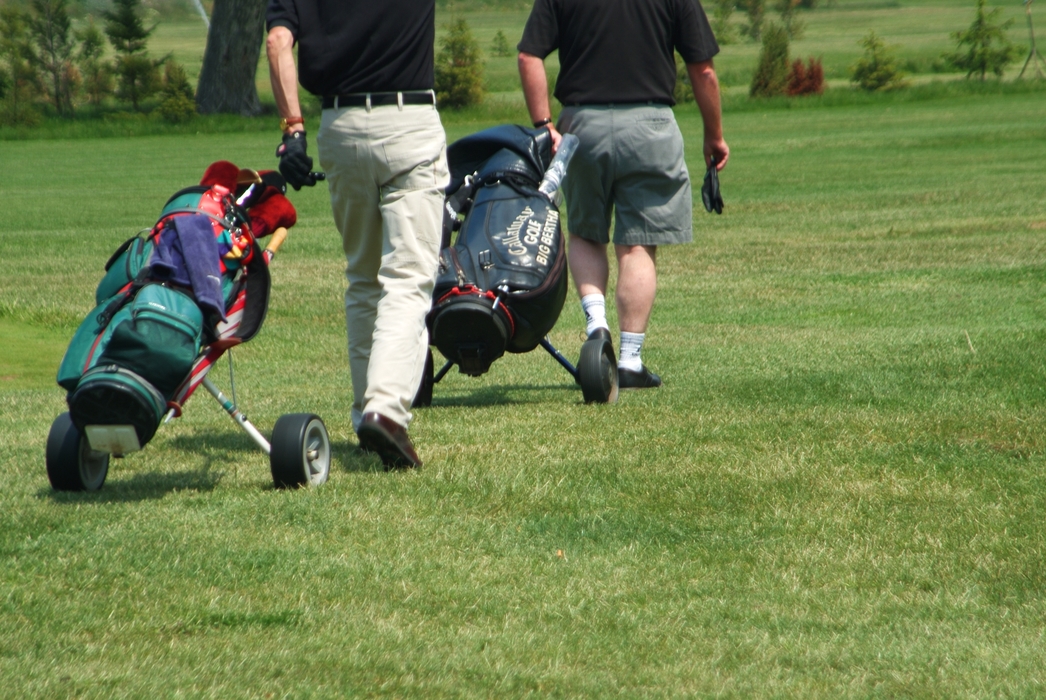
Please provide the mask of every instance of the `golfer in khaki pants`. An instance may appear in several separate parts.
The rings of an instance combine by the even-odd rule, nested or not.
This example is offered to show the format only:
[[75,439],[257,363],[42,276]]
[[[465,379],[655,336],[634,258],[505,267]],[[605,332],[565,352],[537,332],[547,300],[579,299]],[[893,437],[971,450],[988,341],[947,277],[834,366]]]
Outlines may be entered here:
[[351,419],[362,449],[378,453],[386,467],[420,467],[422,463],[406,431],[411,419],[410,405],[421,381],[428,341],[425,318],[430,307],[441,239],[443,191],[449,181],[445,135],[435,106],[434,75],[435,0],[344,0],[334,3],[317,0],[268,0],[266,13],[270,75],[284,135],[278,151],[281,173],[295,189],[316,184],[312,158],[307,155],[306,134],[298,96],[298,83],[321,100],[323,112],[317,139],[321,165],[327,176],[334,219],[343,241],[348,287],[345,298],[349,357],[353,389]]
[[445,156],[445,135],[434,106],[394,106],[324,109],[318,140],[321,166],[327,174],[335,223],[342,236],[349,284],[345,298],[350,367],[354,392],[352,419],[357,430],[365,413],[375,412],[405,426],[411,421],[410,403],[421,381],[429,341],[424,318],[430,307],[441,236],[443,192],[449,180]]

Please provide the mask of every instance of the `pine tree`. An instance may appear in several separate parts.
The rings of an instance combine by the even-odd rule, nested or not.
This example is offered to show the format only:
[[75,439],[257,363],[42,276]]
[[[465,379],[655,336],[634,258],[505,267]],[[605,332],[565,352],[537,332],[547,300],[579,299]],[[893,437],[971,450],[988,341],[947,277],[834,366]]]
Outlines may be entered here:
[[763,31],[762,44],[758,65],[750,87],[750,97],[769,97],[783,94],[788,81],[789,67],[789,44],[787,31],[782,27],[770,22]]
[[870,91],[877,91],[897,89],[905,86],[904,74],[897,65],[895,59],[882,40],[872,31],[858,43],[865,48],[865,53],[851,69],[851,81],[858,84],[861,88]]
[[67,10],[68,0],[32,0],[31,6],[33,11],[28,18],[28,30],[37,48],[32,61],[45,77],[48,84],[48,94],[59,115],[73,111],[73,94],[78,75],[73,67],[71,58],[76,45],[70,30],[71,25]]
[[491,48],[491,54],[500,57],[504,57],[512,55],[512,52],[506,36],[502,30],[498,29],[492,41]]
[[1012,19],[999,24],[998,19],[1001,8],[985,11],[985,0],[977,0],[974,21],[967,30],[955,32],[951,35],[958,43],[958,51],[943,56],[948,64],[958,69],[967,71],[967,79],[978,73],[982,82],[986,76],[989,71],[1001,78],[1007,65],[1017,59],[1019,50],[1007,37],[1006,30],[1012,23]]
[[447,34],[441,39],[441,49],[436,59],[435,72],[435,88],[438,102],[442,105],[457,108],[478,104],[483,98],[483,66],[480,50],[465,19],[458,19],[449,26]]
[[146,50],[147,40],[155,29],[155,24],[152,28],[146,29],[140,16],[141,0],[114,0],[114,9],[102,13],[106,21],[105,30],[110,42],[117,54],[115,65],[115,71],[117,78],[117,97],[130,102],[135,110],[139,110],[142,101],[155,93],[160,86],[159,66],[167,59],[156,61],[149,58]]

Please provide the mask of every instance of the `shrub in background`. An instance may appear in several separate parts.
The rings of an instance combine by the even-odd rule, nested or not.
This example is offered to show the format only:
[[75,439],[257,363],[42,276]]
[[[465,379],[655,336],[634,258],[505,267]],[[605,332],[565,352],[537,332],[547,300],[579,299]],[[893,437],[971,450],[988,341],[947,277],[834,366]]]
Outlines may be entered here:
[[493,38],[491,46],[491,55],[501,57],[512,56],[512,50],[509,44],[507,37],[501,29],[498,29]]
[[174,123],[188,122],[196,115],[196,105],[194,97],[194,92],[183,68],[172,60],[168,60],[165,65],[163,86],[161,90],[161,100],[158,110],[165,120]]
[[737,38],[737,33],[735,28],[731,22],[732,15],[735,8],[735,0],[715,0],[711,25],[718,44],[725,46],[734,43]]
[[0,6],[0,71],[4,76],[4,92],[0,108],[0,118],[8,125],[33,126],[39,123],[42,117],[34,104],[34,100],[42,91],[37,72],[33,67],[34,53],[28,31],[26,16],[20,8],[14,5]]
[[986,74],[990,72],[1001,78],[1007,65],[1017,59],[1020,51],[1007,37],[1006,31],[1013,23],[1012,19],[999,23],[998,17],[1002,10],[998,7],[990,11],[985,11],[985,0],[977,0],[974,20],[970,27],[964,31],[953,32],[952,36],[958,43],[957,52],[942,55],[948,65],[967,73],[967,79],[978,73],[981,81],[985,80]]
[[865,48],[865,53],[851,69],[851,80],[863,89],[870,91],[891,90],[907,86],[903,72],[898,66],[895,58],[875,32],[872,31],[858,43]]
[[82,90],[89,103],[96,106],[113,93],[114,87],[113,71],[110,65],[102,59],[104,52],[104,38],[94,21],[94,17],[89,17],[88,22],[84,27],[74,33],[80,44],[76,59],[82,79]]
[[757,67],[750,86],[750,97],[768,97],[782,95],[788,82],[789,68],[789,43],[787,31],[782,27],[769,22],[762,33],[762,46]]
[[465,19],[458,19],[451,23],[445,36],[440,40],[441,48],[435,62],[435,88],[439,105],[454,108],[460,108],[480,103],[483,98],[483,66],[480,49]]
[[741,0],[746,13],[747,23],[742,26],[742,30],[745,35],[753,41],[757,41],[761,39],[765,20],[765,0]]
[[805,28],[805,23],[797,17],[797,9],[800,5],[801,0],[777,0],[776,4],[776,8],[781,17],[783,25],[790,39],[795,40],[801,39]]
[[801,59],[796,59],[792,64],[784,94],[791,96],[797,96],[817,94],[823,94],[824,88],[824,74],[821,60],[810,57],[805,67]]
[[678,54],[675,54],[676,78],[673,94],[674,99],[677,104],[683,104],[695,101],[692,87],[686,65]]

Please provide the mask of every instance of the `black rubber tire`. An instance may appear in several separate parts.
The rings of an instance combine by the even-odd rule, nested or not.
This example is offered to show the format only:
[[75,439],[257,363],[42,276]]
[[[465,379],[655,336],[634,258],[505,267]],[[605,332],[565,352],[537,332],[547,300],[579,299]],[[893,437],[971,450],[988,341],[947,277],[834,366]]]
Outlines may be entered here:
[[585,342],[582,346],[577,368],[579,382],[582,388],[585,403],[615,403],[618,397],[618,370],[611,342],[605,339],[594,338]]
[[318,486],[326,482],[329,475],[331,455],[330,439],[323,421],[314,414],[299,413],[282,415],[276,422],[271,439],[270,464],[273,481],[276,488],[296,488],[303,485]]
[[430,347],[427,351],[425,367],[423,373],[421,383],[411,405],[412,408],[431,406],[433,396],[434,382],[434,358]]
[[106,480],[110,459],[110,454],[92,450],[87,440],[74,425],[69,413],[65,412],[58,416],[52,424],[47,441],[45,460],[48,477],[53,489],[60,491],[92,491],[99,490]]

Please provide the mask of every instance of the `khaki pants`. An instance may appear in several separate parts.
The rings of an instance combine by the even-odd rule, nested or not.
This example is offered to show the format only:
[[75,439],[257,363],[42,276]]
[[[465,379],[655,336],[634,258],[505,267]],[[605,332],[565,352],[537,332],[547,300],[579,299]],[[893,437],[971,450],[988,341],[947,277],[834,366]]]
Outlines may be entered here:
[[449,179],[446,157],[446,137],[435,107],[414,105],[394,106],[324,109],[318,139],[320,165],[327,174],[334,222],[342,235],[348,285],[345,297],[349,361],[353,388],[352,423],[357,429],[364,413],[375,411],[406,427],[411,420],[410,405],[421,380],[428,344],[425,316],[430,308],[441,238],[444,191]]

